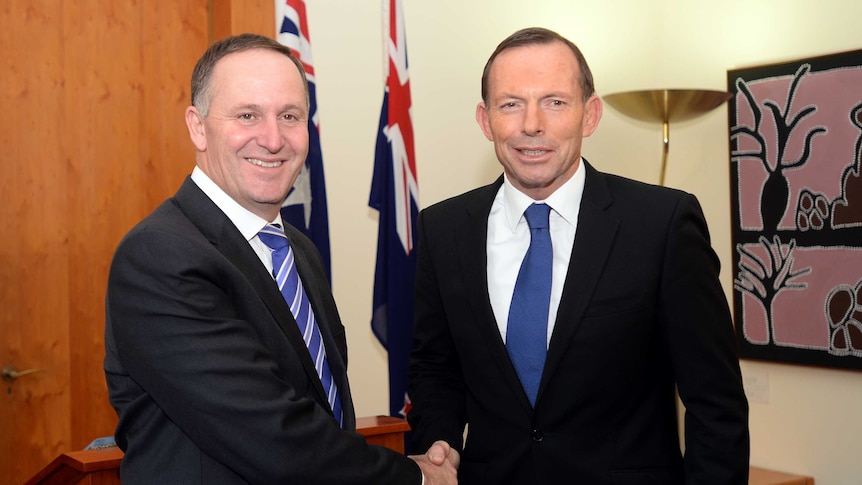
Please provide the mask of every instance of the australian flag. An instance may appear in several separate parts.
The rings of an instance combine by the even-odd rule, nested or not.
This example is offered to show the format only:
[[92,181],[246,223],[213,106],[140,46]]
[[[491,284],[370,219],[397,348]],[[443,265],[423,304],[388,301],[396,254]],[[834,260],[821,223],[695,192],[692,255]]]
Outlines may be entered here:
[[403,13],[401,0],[384,0],[385,37],[388,47],[388,72],[377,139],[373,177],[369,205],[379,211],[378,243],[371,326],[375,335],[388,351],[390,400],[390,415],[405,417],[410,408],[410,400],[407,393],[407,367],[412,344],[414,285],[416,261],[415,252],[415,229],[418,212],[418,188],[411,117],[411,103]]
[[310,100],[309,133],[309,150],[305,165],[284,202],[281,211],[283,220],[299,229],[314,242],[323,260],[330,282],[331,273],[330,242],[324,172],[320,140],[319,119],[317,109],[315,76],[312,60],[308,25],[304,0],[276,0],[276,25],[278,42],[288,47],[303,65],[308,79]]

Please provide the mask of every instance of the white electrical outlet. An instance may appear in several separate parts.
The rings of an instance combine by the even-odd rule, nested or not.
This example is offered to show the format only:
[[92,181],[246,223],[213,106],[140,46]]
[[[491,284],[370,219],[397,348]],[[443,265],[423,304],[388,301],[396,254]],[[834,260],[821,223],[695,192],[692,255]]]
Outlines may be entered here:
[[765,403],[769,404],[769,385],[768,372],[763,370],[751,369],[747,369],[743,374],[743,383],[746,395],[750,402]]

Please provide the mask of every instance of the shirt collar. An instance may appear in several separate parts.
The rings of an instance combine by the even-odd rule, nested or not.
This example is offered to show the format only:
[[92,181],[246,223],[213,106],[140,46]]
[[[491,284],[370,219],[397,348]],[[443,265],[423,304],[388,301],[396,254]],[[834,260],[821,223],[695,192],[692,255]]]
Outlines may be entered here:
[[[191,174],[191,178],[195,183],[225,214],[238,229],[248,242],[256,236],[261,229],[270,223],[243,207],[232,198],[220,187],[202,170],[197,165]],[[272,223],[281,224],[283,228],[280,212]]]
[[504,174],[503,197],[506,219],[510,229],[514,232],[526,208],[534,203],[543,202],[547,204],[568,223],[574,226],[577,222],[580,204],[585,184],[585,174],[584,161],[581,157],[575,173],[572,177],[556,190],[545,200],[534,200],[514,187],[509,180],[508,176]]

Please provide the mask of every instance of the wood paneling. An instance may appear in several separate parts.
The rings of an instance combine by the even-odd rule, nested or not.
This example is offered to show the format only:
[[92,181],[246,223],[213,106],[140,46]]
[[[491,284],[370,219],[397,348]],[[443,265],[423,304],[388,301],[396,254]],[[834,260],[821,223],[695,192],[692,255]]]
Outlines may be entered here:
[[213,40],[218,40],[228,36],[248,32],[275,38],[275,0],[212,0],[213,20],[212,24],[213,32]]
[[24,377],[13,383],[2,381],[2,403],[0,407],[0,470],[13,478],[9,483],[19,483],[35,469],[26,457],[53,457],[68,444],[70,424],[68,309],[69,303],[68,230],[66,204],[69,189],[65,183],[67,171],[62,144],[66,127],[62,121],[64,68],[58,49],[63,43],[63,13],[51,1],[3,1],[0,31],[0,64],[3,111],[9,115],[0,117],[0,145],[4,154],[0,170],[0,226],[3,236],[0,240],[0,340],[0,366],[15,365],[18,369],[41,368],[47,371]]
[[66,140],[65,148],[68,158],[68,185],[78,192],[68,200],[68,211],[75,215],[77,228],[69,235],[70,301],[70,352],[72,375],[72,449],[79,449],[95,437],[111,435],[116,417],[108,402],[102,369],[104,316],[104,297],[110,260],[117,243],[129,228],[174,192],[194,165],[193,153],[183,120],[183,111],[189,103],[189,78],[194,63],[207,44],[207,11],[205,1],[139,2],[103,0],[97,2],[79,0],[72,9],[81,13],[78,19],[81,24],[68,39],[76,48],[66,51],[66,57],[79,69],[67,69],[68,103],[64,118],[84,120],[81,133]]

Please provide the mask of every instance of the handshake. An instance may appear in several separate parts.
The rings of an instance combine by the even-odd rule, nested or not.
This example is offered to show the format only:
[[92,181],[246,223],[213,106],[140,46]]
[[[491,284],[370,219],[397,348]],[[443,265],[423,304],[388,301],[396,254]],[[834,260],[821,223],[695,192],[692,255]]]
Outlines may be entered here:
[[410,457],[419,465],[423,475],[423,485],[434,485],[457,484],[457,472],[460,462],[460,456],[458,451],[453,449],[446,441],[437,441],[422,455],[411,455]]

